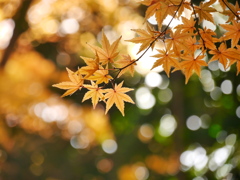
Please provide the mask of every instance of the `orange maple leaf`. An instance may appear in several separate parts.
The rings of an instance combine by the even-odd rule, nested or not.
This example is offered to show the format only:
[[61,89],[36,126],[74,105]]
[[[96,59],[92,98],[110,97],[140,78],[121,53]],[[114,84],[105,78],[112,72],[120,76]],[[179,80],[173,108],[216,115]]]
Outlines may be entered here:
[[[227,5],[231,10],[226,10],[225,9],[222,13],[228,17],[228,21],[226,23],[233,21],[237,16],[239,18],[237,18],[239,21],[240,17],[240,8],[237,0],[235,6],[233,4],[229,3],[226,1],[225,2]],[[226,6],[221,0],[220,3],[223,8],[224,10],[225,8]]]
[[91,85],[85,85],[83,86],[89,90],[84,96],[82,102],[84,102],[86,100],[91,98],[92,100],[93,107],[95,110],[95,108],[97,104],[100,100],[104,100],[104,90],[97,86],[99,85],[95,84],[92,80],[91,82]]
[[230,60],[234,61],[238,55],[238,52],[237,54],[236,49],[232,48],[227,48],[225,43],[221,43],[218,49],[210,50],[209,53],[212,54],[213,54],[213,56],[210,60],[209,63],[213,61],[217,60],[223,65],[226,70],[227,66],[228,68],[230,64],[229,65],[229,60]]
[[190,2],[179,0],[175,2],[171,0],[171,2],[175,5],[176,5],[180,6],[178,10],[177,15],[178,18],[181,17],[181,16],[185,9],[187,9],[192,10]]
[[106,94],[105,95],[105,99],[107,99],[106,104],[106,112],[104,113],[107,113],[111,107],[112,107],[114,103],[118,109],[119,109],[123,116],[124,116],[124,101],[135,104],[131,98],[127,95],[125,93],[133,90],[134,89],[123,87],[122,88],[123,82],[123,80],[119,85],[115,84],[114,89],[105,89]]
[[196,20],[195,22],[192,16],[190,19],[188,19],[184,17],[182,17],[182,20],[183,24],[178,25],[174,28],[177,29],[178,29],[182,31],[182,32],[186,32],[193,33],[196,28],[195,29],[195,24]]
[[131,72],[130,73],[132,77],[134,73],[134,67],[137,63],[136,64],[136,60],[132,59],[131,58],[129,55],[122,55],[123,58],[116,61],[115,63],[119,69],[120,71],[117,77],[119,77],[123,74],[127,72]]
[[221,24],[220,26],[227,30],[227,32],[225,33],[223,38],[226,40],[231,39],[231,47],[233,47],[237,45],[239,41],[240,37],[240,23],[238,23],[234,21],[232,21],[232,25],[230,24]]
[[165,1],[167,2],[161,1],[163,2],[159,2],[160,5],[156,10],[155,16],[158,23],[158,28],[161,29],[164,19],[169,15],[172,16],[174,16],[175,12],[178,8],[176,5],[172,4],[172,2],[170,1]]
[[[239,54],[237,57],[239,58],[237,59],[236,60],[235,62],[237,62],[236,67],[237,65],[237,76],[240,72],[240,45],[237,45],[237,50]],[[234,62],[233,61],[233,63],[234,63]]]
[[144,5],[148,5],[149,6],[146,11],[145,14],[145,19],[147,20],[148,19],[156,13],[159,8],[160,10],[161,4],[161,2],[159,1],[151,1],[153,2],[148,2]]
[[109,41],[106,36],[104,32],[102,32],[102,48],[101,48],[97,46],[91,45],[89,43],[89,45],[94,52],[96,52],[99,58],[99,62],[103,65],[107,64],[108,63],[113,63],[114,61],[114,60],[119,53],[120,52],[117,52],[118,45],[121,38],[120,36],[117,40],[116,40],[110,45]]
[[170,74],[171,67],[175,67],[177,69],[181,69],[178,59],[178,57],[173,50],[166,51],[166,50],[157,49],[157,50],[159,53],[151,57],[155,57],[158,58],[154,64],[152,68],[152,69],[154,68],[162,65],[168,77],[169,77],[169,72]]
[[184,43],[187,48],[186,50],[185,48],[184,54],[190,54],[194,52],[198,49],[202,48],[201,47],[199,44],[196,39],[196,36],[192,37],[190,37],[185,40]]
[[216,36],[216,33],[210,29],[208,29],[205,27],[204,29],[200,29],[199,27],[199,30],[201,37],[199,41],[200,41],[200,47],[201,45],[203,50],[205,48],[212,49],[216,49],[216,47],[214,43],[219,41],[218,40],[218,39],[213,36]]
[[67,70],[70,81],[64,82],[63,82],[56,84],[55,84],[51,86],[56,87],[61,89],[68,90],[60,97],[64,97],[72,94],[78,90],[81,89],[84,81],[84,79],[80,73],[71,71],[70,69],[66,68],[66,70]]
[[215,0],[211,0],[207,2],[201,2],[199,6],[194,6],[195,12],[198,14],[199,18],[199,24],[204,20],[206,20],[212,22],[214,24],[213,16],[209,13],[213,12],[217,12],[215,11],[217,10],[211,7],[209,7],[217,1]]
[[140,3],[144,5],[149,6],[157,2],[159,0],[142,0]]
[[188,81],[191,76],[195,71],[196,73],[200,78],[201,70],[201,66],[207,66],[207,63],[203,60],[202,59],[206,56],[204,55],[198,55],[195,59],[194,54],[194,53],[191,54],[189,54],[185,56],[182,56],[182,60],[183,59],[186,61],[182,61],[181,64],[182,68],[184,69],[184,73],[186,78],[185,83],[187,84]]
[[183,50],[186,50],[187,48],[184,42],[185,39],[191,37],[191,34],[189,33],[183,32],[182,33],[180,29],[177,29],[175,32],[171,31],[170,32],[170,38],[168,39],[166,39],[167,47],[167,49],[171,49],[172,46],[173,48],[173,49],[176,55],[179,56],[180,56],[180,52]]
[[171,16],[175,16],[176,15],[176,11],[178,11],[177,13],[177,17],[180,17],[185,8],[191,10],[191,7],[189,2],[185,2],[182,0],[157,0],[153,1],[146,1],[143,3],[142,4],[149,6],[146,11],[145,16],[145,20],[149,19],[150,17],[154,15],[156,18],[157,23],[158,21],[158,29],[161,29],[164,19],[169,15]]
[[237,47],[236,51],[235,48],[231,50],[235,50],[234,54],[236,54],[235,57],[235,59],[230,59],[230,63],[229,66],[234,65],[232,64],[236,63],[237,71],[237,76],[240,72],[240,45],[235,46]]

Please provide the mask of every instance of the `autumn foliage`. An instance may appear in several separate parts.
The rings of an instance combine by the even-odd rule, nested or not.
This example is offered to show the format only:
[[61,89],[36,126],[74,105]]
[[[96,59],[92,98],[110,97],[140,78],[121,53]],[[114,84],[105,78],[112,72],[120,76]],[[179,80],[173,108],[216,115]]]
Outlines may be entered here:
[[[157,59],[153,65],[152,69],[161,66],[169,77],[173,71],[181,71],[185,76],[185,83],[188,83],[190,77],[195,73],[200,77],[202,68],[213,61],[218,61],[226,69],[233,65],[236,65],[236,74],[240,73],[240,47],[239,43],[240,33],[240,9],[237,1],[235,5],[223,0],[219,0],[201,1],[199,5],[194,4],[188,0],[143,0],[139,2],[147,7],[145,18],[146,29],[132,29],[137,36],[125,41],[141,45],[138,52],[142,54],[136,59],[132,59],[130,55],[126,54],[119,54],[118,46],[122,37],[118,38],[111,44],[103,31],[102,34],[101,47],[90,44],[87,44],[95,55],[95,58],[85,57],[81,57],[87,65],[74,71],[67,69],[70,81],[66,82],[62,82],[52,86],[62,89],[67,90],[62,96],[64,97],[84,88],[88,90],[84,96],[82,102],[91,98],[94,109],[99,101],[103,101],[106,105],[106,114],[114,103],[124,116],[124,102],[134,103],[132,99],[125,93],[134,90],[123,86],[123,82],[116,82],[119,77],[128,72],[133,76],[134,74],[134,67],[137,63],[149,49],[156,49],[158,53],[152,56]],[[227,17],[224,23],[220,23],[213,18],[213,14]],[[157,24],[155,27],[146,21],[151,17],[155,17]],[[209,22],[215,29],[203,25],[205,21]],[[172,20],[179,20],[182,24],[175,25]],[[167,17],[171,17],[167,23],[165,21]]]

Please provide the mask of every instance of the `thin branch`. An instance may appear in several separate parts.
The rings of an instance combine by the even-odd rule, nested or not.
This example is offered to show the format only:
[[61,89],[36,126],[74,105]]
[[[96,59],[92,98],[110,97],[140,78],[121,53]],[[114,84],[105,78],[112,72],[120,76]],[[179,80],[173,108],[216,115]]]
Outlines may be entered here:
[[[195,17],[194,20],[195,18],[196,22],[195,24],[198,26],[199,22],[199,20],[196,14],[196,12],[193,4],[191,0],[191,6],[193,10],[193,13]],[[205,43],[204,39],[203,38],[200,33],[199,29],[197,27],[196,29],[199,36],[202,40],[204,49],[207,49]]]
[[221,1],[227,6],[227,7],[236,17],[239,21],[240,19],[239,15],[234,12],[228,5],[224,0]]
[[177,13],[182,5],[184,1],[185,0],[181,0],[180,4],[176,6],[178,6],[178,7],[174,14],[172,18],[169,22],[167,26],[166,26],[162,32],[159,32],[159,34],[149,45],[145,50],[136,60],[121,68],[117,68],[115,69],[119,71],[118,72],[116,76],[115,75],[114,80],[116,79],[122,70],[130,66],[140,60],[153,45],[161,36],[165,35],[166,32],[173,20],[177,14]]

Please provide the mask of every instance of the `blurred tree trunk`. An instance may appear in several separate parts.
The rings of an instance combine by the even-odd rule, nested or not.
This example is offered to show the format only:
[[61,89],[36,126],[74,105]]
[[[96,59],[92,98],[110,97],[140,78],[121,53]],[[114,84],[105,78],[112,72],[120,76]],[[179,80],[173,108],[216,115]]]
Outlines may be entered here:
[[2,58],[0,62],[0,68],[4,67],[11,54],[14,50],[16,46],[16,43],[20,35],[28,29],[28,24],[25,18],[32,1],[28,0],[23,0],[23,1],[19,8],[17,12],[14,16],[13,19],[15,23],[15,26],[12,37],[7,48],[5,50],[3,54]]
[[[177,122],[177,127],[173,136],[175,146],[175,150],[177,153],[179,157],[184,150],[184,141],[183,143],[184,137],[183,138],[184,132],[184,123],[185,125],[184,116],[184,76],[179,70],[171,75],[171,81],[170,79],[171,85],[171,89],[173,93],[173,97],[171,103],[171,108],[172,114],[175,118]],[[177,176],[178,180],[185,180],[186,178],[183,172],[179,171],[178,175]]]

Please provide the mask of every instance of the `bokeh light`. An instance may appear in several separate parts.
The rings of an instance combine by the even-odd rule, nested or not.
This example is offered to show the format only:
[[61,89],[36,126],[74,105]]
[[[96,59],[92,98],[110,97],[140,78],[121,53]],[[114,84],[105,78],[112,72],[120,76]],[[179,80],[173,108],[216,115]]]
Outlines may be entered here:
[[103,151],[109,154],[112,154],[116,152],[118,147],[116,141],[115,141],[111,139],[109,139],[105,140],[102,144],[102,147]]
[[137,89],[136,94],[136,98],[137,106],[142,109],[148,109],[152,108],[155,104],[156,101],[154,96],[151,94],[150,90],[146,87],[139,87],[141,88]]
[[114,165],[112,160],[110,159],[104,158],[106,159],[102,159],[97,162],[97,167],[99,171],[103,173],[107,173],[112,170],[113,166]]
[[231,94],[232,92],[233,87],[232,86],[232,82],[229,80],[224,80],[221,84],[221,91],[225,94]]
[[158,94],[158,97],[160,101],[164,103],[169,103],[167,102],[171,101],[172,97],[173,97],[173,93],[172,93],[171,89],[167,88],[166,89],[160,90]]
[[145,82],[147,86],[152,87],[156,87],[160,86],[162,82],[162,78],[160,74],[156,72],[150,72],[146,75],[145,80]]
[[211,72],[209,70],[203,69],[201,72],[201,76],[200,80],[203,86],[203,88],[206,92],[210,92],[214,90],[215,82],[213,81]]
[[158,131],[161,136],[166,137],[171,136],[175,130],[177,126],[177,123],[174,117],[175,116],[169,115],[171,114],[168,114],[164,115],[162,118],[161,116],[160,123]]
[[[5,179],[105,179],[134,180],[161,179],[176,179],[185,173],[187,178],[195,180],[218,179],[237,179],[239,172],[239,152],[238,121],[240,117],[240,86],[238,80],[235,76],[236,64],[226,69],[217,61],[210,62],[207,67],[201,70],[200,84],[197,76],[193,76],[191,81],[185,86],[182,73],[168,77],[161,66],[150,70],[157,59],[151,56],[158,54],[156,49],[138,53],[140,45],[125,41],[136,37],[136,32],[130,29],[145,29],[147,21],[157,29],[157,22],[155,16],[144,19],[146,7],[141,5],[134,0],[104,0],[100,1],[88,0],[34,0],[30,1],[14,0],[2,0],[0,12],[0,56],[4,63],[0,59],[0,159],[1,167],[0,178]],[[102,31],[104,31],[111,43],[122,35],[118,50],[120,54],[129,54],[133,60],[142,57],[137,63],[135,77],[121,77],[127,87],[135,89],[135,104],[127,108],[128,112],[124,118],[113,111],[105,115],[105,104],[104,100],[98,104],[95,110],[90,107],[91,101],[81,104],[85,88],[66,98],[59,98],[62,91],[52,87],[53,83],[67,81],[66,67],[75,70],[85,65],[80,56],[93,57],[95,53],[89,48],[89,44],[98,46],[101,42]],[[223,13],[213,12],[214,21],[224,25],[228,18]],[[215,30],[219,33],[226,32],[222,27],[214,25],[205,20],[200,24],[207,28]],[[182,23],[180,18],[169,25],[170,29]],[[190,18],[191,11],[185,8],[182,16]],[[164,47],[162,42],[156,41],[155,48],[160,49]],[[222,8],[216,0],[213,6],[223,12]],[[165,26],[171,19],[170,15],[162,22]],[[213,56],[206,55],[206,63]],[[145,4],[158,2],[145,0]],[[177,92],[184,92],[176,99]]]
[[70,19],[64,19],[61,24],[60,28],[60,32],[64,34],[71,34],[76,33],[79,29],[79,24],[76,19],[72,18],[68,18]]
[[154,135],[154,127],[150,124],[145,124],[141,125],[138,131],[138,137],[141,141],[146,142],[147,142],[152,139],[152,138]]
[[206,150],[202,147],[198,147],[193,150],[188,150],[183,152],[180,157],[180,161],[183,166],[183,170],[187,170],[191,168],[193,166],[196,171],[200,171],[205,167],[208,162],[208,158],[206,152]]
[[194,115],[193,115],[189,117],[188,118],[186,122],[187,127],[191,130],[194,131],[198,130],[201,126],[202,124],[201,120],[198,116]]
[[10,39],[12,38],[13,32],[15,26],[15,22],[11,19],[6,19],[2,21],[0,21],[0,49],[5,49],[9,44]]
[[[157,67],[152,70],[151,69],[154,63],[154,61],[156,58],[150,56],[157,54],[157,50],[154,49],[154,50],[149,49],[137,63],[137,67],[136,65],[135,70],[140,74],[145,75],[151,71],[158,72],[164,71],[163,70],[163,68],[161,66]],[[141,45],[137,44],[133,46],[129,49],[129,51],[130,55],[136,59],[137,59],[138,56],[135,55],[138,53],[140,46]],[[142,51],[141,53],[143,53]],[[147,62],[146,60],[147,58]]]

